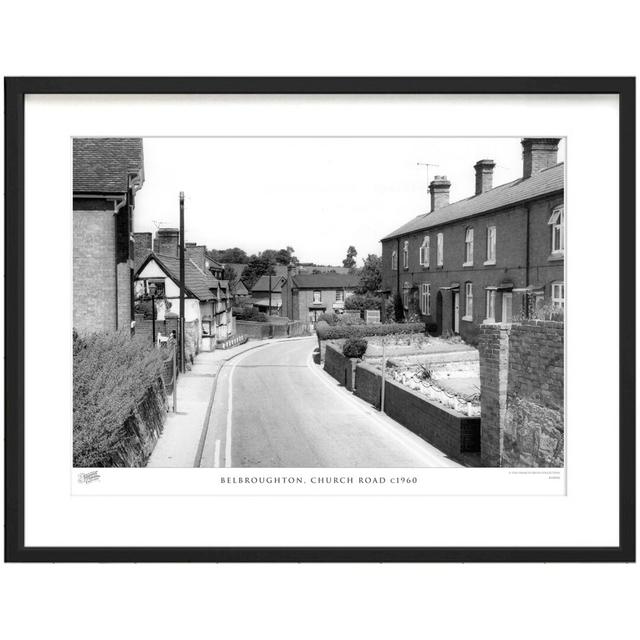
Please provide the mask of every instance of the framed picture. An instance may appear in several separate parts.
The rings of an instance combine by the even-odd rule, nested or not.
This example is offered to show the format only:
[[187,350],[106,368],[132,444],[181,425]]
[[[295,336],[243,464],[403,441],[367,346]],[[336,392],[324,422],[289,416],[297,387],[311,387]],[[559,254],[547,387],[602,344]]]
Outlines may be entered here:
[[5,558],[15,562],[303,562],[630,562],[635,560],[635,84],[633,78],[9,78],[5,80],[6,252],[6,523]]

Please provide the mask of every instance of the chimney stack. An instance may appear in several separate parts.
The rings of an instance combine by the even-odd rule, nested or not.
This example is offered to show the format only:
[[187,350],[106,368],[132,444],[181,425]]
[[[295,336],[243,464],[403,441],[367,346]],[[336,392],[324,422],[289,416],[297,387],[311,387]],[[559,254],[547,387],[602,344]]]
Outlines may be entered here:
[[488,159],[481,159],[474,165],[476,181],[475,182],[476,187],[475,194],[478,195],[492,189],[493,183],[493,172],[495,165],[495,161]]
[[198,245],[194,242],[190,243],[185,243],[185,254],[187,258],[192,260],[200,269],[200,270],[205,271],[206,267],[206,247],[203,245]]
[[447,176],[435,176],[434,180],[430,183],[429,188],[431,199],[431,211],[441,208],[448,205],[449,201],[451,182],[447,180]]
[[175,228],[162,228],[157,230],[154,245],[154,250],[157,254],[175,257],[179,257],[179,229]]
[[548,168],[557,164],[557,154],[560,138],[524,138],[521,142],[523,149],[523,178],[528,178],[544,169]]
[[134,232],[134,259],[137,260],[151,252],[152,248],[152,232]]

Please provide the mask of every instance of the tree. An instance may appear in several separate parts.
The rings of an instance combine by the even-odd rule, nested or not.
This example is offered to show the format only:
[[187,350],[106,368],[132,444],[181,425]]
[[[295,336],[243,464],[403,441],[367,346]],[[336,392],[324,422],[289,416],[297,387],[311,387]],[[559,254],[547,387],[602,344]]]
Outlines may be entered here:
[[379,292],[382,282],[382,259],[378,256],[370,253],[364,261],[364,265],[361,272],[360,280],[360,284],[356,292],[362,294]]
[[295,250],[291,247],[287,245],[286,249],[281,249],[275,253],[275,261],[279,264],[285,265],[289,265],[290,263],[295,264],[299,262],[297,258],[293,255]]
[[236,247],[219,250],[221,249],[213,249],[208,252],[212,259],[222,263],[248,263],[248,257],[246,253],[243,249]]
[[235,269],[231,267],[225,267],[224,272],[225,278],[229,283],[230,288],[234,286],[237,281],[237,274]]
[[346,257],[343,261],[343,266],[352,269],[355,267],[356,263],[355,257],[357,256],[357,249],[352,245],[348,247]]
[[275,275],[275,270],[271,261],[268,256],[264,256],[265,251],[258,255],[254,255],[250,256],[246,267],[243,273],[242,279],[248,289],[251,289],[260,277],[264,275]]

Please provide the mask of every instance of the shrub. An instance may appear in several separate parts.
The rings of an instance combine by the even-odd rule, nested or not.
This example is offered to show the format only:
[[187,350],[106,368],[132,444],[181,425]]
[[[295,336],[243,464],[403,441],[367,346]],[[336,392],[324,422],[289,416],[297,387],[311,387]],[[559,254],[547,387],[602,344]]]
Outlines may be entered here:
[[147,342],[132,339],[128,331],[103,333],[80,337],[74,333],[73,348],[73,463],[75,467],[139,466],[143,465],[158,434],[162,429],[165,416],[165,395],[161,377],[163,368],[163,354]]
[[345,338],[349,338],[353,339],[372,336],[399,334],[424,333],[426,325],[422,322],[414,323],[400,323],[361,325],[337,325],[334,327],[329,326],[326,322],[318,322],[316,325],[316,330],[319,340],[332,340]]
[[317,320],[318,322],[323,321],[332,326],[336,325],[339,321],[338,316],[334,313],[323,313],[319,315]]
[[389,297],[384,302],[385,322],[390,322],[394,321],[395,316],[394,309],[394,298]]
[[364,324],[364,321],[357,312],[353,311],[349,311],[351,312],[346,312],[337,316],[339,319],[337,324],[349,325],[360,324]]
[[356,339],[347,339],[343,346],[343,355],[350,358],[362,358],[367,348],[367,341],[361,338]]
[[259,322],[267,322],[268,319],[266,314],[259,312],[256,308],[252,307],[244,307],[241,311],[234,315],[238,321],[239,320]]
[[438,330],[438,326],[436,323],[432,322],[427,322],[429,323],[426,323],[426,332],[432,335],[436,334]]
[[365,294],[353,294],[347,297],[344,304],[346,310],[354,310],[358,311],[362,314],[365,309],[382,310],[383,299],[370,293]]

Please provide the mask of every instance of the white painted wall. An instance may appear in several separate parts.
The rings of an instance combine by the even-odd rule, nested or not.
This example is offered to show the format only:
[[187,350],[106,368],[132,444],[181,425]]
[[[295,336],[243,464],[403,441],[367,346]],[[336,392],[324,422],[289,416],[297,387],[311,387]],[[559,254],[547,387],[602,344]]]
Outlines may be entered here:
[[[170,311],[177,314],[179,313],[180,294],[180,289],[171,278],[167,277],[155,260],[151,260],[137,276],[136,282],[149,278],[159,279],[164,281],[166,297],[171,304]],[[200,321],[201,317],[200,301],[198,299],[185,297],[185,322],[196,320]],[[157,319],[164,320],[166,310],[163,303],[157,303]]]

